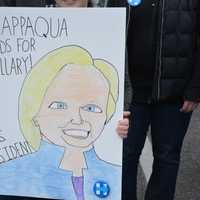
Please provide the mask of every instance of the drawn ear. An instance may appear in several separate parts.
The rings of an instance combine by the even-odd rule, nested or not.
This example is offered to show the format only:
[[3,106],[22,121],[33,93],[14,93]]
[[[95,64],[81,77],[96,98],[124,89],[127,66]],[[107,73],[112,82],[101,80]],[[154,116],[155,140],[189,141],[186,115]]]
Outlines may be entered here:
[[38,124],[37,116],[34,116],[32,120],[34,125],[37,127],[39,127],[39,122]]

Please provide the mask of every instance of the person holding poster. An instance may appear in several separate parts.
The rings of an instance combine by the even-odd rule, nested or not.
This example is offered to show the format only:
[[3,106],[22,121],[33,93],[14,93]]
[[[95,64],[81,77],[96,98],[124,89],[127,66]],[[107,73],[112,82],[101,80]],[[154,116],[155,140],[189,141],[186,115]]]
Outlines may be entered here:
[[132,114],[128,137],[124,142],[123,181],[123,200],[137,200],[136,189],[137,171],[139,159],[145,142],[149,125],[151,126],[151,131],[154,161],[153,162],[153,170],[146,189],[145,200],[173,200],[175,191],[177,175],[180,161],[180,157],[183,140],[188,128],[192,113],[198,105],[200,101],[200,50],[199,46],[200,36],[200,0],[184,0],[180,1],[172,0],[162,0],[158,1],[144,0],[108,0],[108,6],[115,7],[127,7],[128,13],[128,18],[127,27],[128,33],[127,42],[129,73],[133,91],[132,102],[130,106],[130,110]]

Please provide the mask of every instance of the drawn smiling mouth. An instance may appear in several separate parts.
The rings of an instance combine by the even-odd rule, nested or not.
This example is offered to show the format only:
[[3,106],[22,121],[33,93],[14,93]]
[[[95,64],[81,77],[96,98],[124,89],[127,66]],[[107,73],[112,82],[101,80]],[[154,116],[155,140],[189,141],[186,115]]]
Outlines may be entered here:
[[90,131],[82,129],[63,129],[63,131],[64,135],[69,136],[73,138],[80,139],[84,139],[88,138],[89,134],[90,136]]

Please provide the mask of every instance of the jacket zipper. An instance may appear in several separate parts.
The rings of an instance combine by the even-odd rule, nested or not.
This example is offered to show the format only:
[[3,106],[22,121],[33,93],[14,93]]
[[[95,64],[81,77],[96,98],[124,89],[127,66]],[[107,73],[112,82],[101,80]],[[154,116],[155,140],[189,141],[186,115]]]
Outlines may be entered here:
[[163,34],[164,18],[164,14],[165,4],[165,0],[163,0],[162,6],[161,10],[162,8],[161,23],[161,27],[160,38],[160,42],[159,57],[159,61],[158,72],[158,76],[157,91],[157,100],[161,99],[160,98],[160,88],[161,74],[162,60],[162,56],[163,40]]
[[[151,100],[148,101],[150,102],[155,101],[159,101],[160,99],[160,85],[161,77],[162,69],[161,71],[162,65],[162,57],[163,39],[163,34],[164,18],[165,0],[163,0],[158,3],[160,3],[158,8],[159,10],[158,21],[158,25],[157,34],[155,34],[159,37],[157,41],[156,50],[156,56],[155,71],[153,85],[152,92],[152,96]],[[160,8],[162,9],[159,9]]]

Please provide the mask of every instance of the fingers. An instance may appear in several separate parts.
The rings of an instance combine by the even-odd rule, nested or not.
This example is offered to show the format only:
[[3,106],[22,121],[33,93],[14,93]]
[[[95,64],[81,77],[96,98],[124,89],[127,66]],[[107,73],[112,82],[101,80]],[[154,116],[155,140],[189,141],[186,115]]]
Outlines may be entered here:
[[129,126],[129,119],[125,118],[127,119],[120,120],[118,123],[118,126],[119,130],[128,130]]
[[120,134],[118,134],[122,139],[126,139],[128,136],[127,132],[120,132]]
[[180,110],[181,112],[188,113],[193,111],[197,108],[199,103],[190,101],[184,101],[184,103],[181,109]]
[[127,138],[128,134],[129,124],[129,117],[131,113],[128,111],[124,111],[123,114],[123,119],[119,121],[116,129],[118,135],[122,138]]
[[124,119],[119,121],[117,127],[116,132],[117,130],[118,135],[122,138],[127,138],[128,134],[129,123],[129,119],[127,118]]
[[184,101],[182,108],[179,110],[182,112],[186,112],[184,113],[188,112],[188,101]]
[[117,128],[117,132],[119,136],[123,139],[124,139],[128,137],[128,131],[124,130],[118,130]]
[[191,107],[191,106],[188,101],[185,101],[180,111],[183,112],[187,113],[188,112],[190,111]]
[[128,118],[130,116],[131,112],[129,111],[124,111],[123,114],[123,118]]

